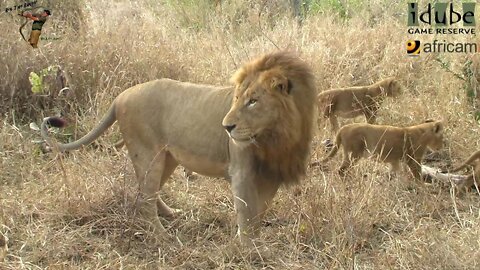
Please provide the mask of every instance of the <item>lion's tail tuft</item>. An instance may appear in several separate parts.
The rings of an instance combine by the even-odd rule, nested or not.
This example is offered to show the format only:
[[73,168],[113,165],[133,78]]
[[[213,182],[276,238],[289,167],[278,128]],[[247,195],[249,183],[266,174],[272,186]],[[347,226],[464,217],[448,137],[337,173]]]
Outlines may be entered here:
[[62,128],[66,126],[67,125],[67,121],[59,117],[49,117],[45,120],[47,124],[53,127]]

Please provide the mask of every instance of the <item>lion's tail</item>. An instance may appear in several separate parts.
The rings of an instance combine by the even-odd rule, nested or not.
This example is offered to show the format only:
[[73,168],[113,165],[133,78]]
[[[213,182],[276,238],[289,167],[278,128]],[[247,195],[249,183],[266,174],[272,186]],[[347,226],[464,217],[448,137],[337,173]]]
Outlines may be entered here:
[[333,147],[326,157],[320,161],[323,163],[324,163],[328,161],[333,157],[335,156],[338,151],[340,146],[341,146],[342,142],[341,137],[341,129],[337,134],[336,136],[335,143]]
[[92,142],[105,132],[116,120],[115,113],[115,103],[113,103],[98,125],[88,133],[80,139],[70,143],[64,144],[59,143],[52,141],[48,134],[48,130],[47,125],[61,128],[66,125],[66,121],[58,117],[49,117],[45,118],[41,125],[41,136],[51,147],[56,148],[60,151],[68,151],[77,149]]

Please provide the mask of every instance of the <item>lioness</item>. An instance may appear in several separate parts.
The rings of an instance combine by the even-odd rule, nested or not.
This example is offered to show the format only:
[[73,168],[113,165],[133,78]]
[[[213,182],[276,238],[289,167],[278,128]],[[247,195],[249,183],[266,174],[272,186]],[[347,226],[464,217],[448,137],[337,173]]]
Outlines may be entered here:
[[443,145],[443,124],[439,121],[432,121],[424,123],[408,127],[398,127],[383,125],[375,125],[364,123],[356,123],[343,126],[337,133],[334,147],[323,161],[326,162],[336,154],[340,146],[343,145],[344,153],[343,161],[339,170],[340,175],[344,175],[346,170],[361,158],[368,154],[374,155],[384,162],[390,163],[393,170],[399,170],[401,161],[405,162],[416,179],[421,179],[421,162],[427,147],[438,151]]
[[144,218],[150,221],[155,230],[164,230],[156,214],[170,215],[172,211],[159,196],[159,191],[179,163],[189,170],[208,176],[228,178],[231,182],[239,230],[240,240],[244,243],[250,243],[257,235],[262,216],[281,184],[297,183],[305,173],[310,144],[312,139],[316,91],[311,70],[305,62],[288,52],[275,52],[258,58],[242,66],[232,78],[236,87],[220,87],[182,82],[166,79],[157,80],[137,85],[126,90],[116,98],[99,125],[79,140],[66,144],[52,143],[47,134],[47,123],[62,126],[60,119],[48,118],[42,124],[42,135],[47,142],[62,151],[74,150],[95,140],[117,120],[140,186],[141,196],[138,207]]
[[[320,114],[329,119],[333,131],[338,131],[339,125],[337,118],[339,116],[345,118],[353,118],[362,114],[365,115],[367,122],[371,124],[375,124],[377,112],[385,96],[386,97],[396,97],[401,94],[402,88],[400,84],[396,79],[391,77],[383,80],[371,85],[327,90],[318,94],[317,99]],[[321,126],[319,122],[319,127]]]

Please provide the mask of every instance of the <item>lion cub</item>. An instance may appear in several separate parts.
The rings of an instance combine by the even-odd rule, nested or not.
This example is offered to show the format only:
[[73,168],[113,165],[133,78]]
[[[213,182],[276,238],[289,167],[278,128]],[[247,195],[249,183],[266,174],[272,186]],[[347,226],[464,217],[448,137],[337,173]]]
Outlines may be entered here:
[[469,188],[475,185],[475,183],[480,184],[479,179],[480,181],[480,150],[479,150],[475,152],[460,165],[456,167],[452,170],[449,172],[456,172],[461,170],[469,166],[473,167],[473,169],[472,173],[468,175],[468,177],[459,187],[460,190],[465,190],[463,189]]
[[461,170],[467,167],[467,166],[471,166],[475,167],[480,166],[480,150],[479,150],[475,152],[469,157],[468,157],[466,161],[465,161],[460,165],[451,170],[450,172],[456,172]]
[[317,98],[319,113],[330,120],[333,131],[337,131],[339,127],[337,117],[349,118],[353,118],[363,114],[366,118],[367,122],[371,124],[375,123],[377,112],[382,102],[385,97],[396,97],[400,95],[402,91],[401,85],[395,78],[391,77],[368,86],[364,86],[335,89],[324,91],[318,94]]
[[339,174],[343,176],[348,168],[349,168],[357,161],[368,154],[379,157],[380,160],[391,164],[393,170],[398,170],[400,167],[400,162],[405,162],[416,179],[421,179],[421,162],[427,147],[437,151],[443,147],[443,125],[441,121],[429,121],[421,124],[408,127],[398,127],[383,125],[375,125],[363,123],[350,124],[342,127],[337,133],[334,147],[323,161],[327,161],[333,157],[337,152],[340,146],[343,145],[344,154],[343,161],[339,170]]

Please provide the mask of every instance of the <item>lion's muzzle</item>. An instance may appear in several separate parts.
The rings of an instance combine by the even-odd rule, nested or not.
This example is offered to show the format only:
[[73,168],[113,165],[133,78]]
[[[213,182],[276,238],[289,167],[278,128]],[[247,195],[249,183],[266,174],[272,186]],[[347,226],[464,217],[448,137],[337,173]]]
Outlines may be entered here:
[[230,134],[236,126],[235,124],[231,125],[224,125],[225,130],[226,128],[227,133],[228,133]]

